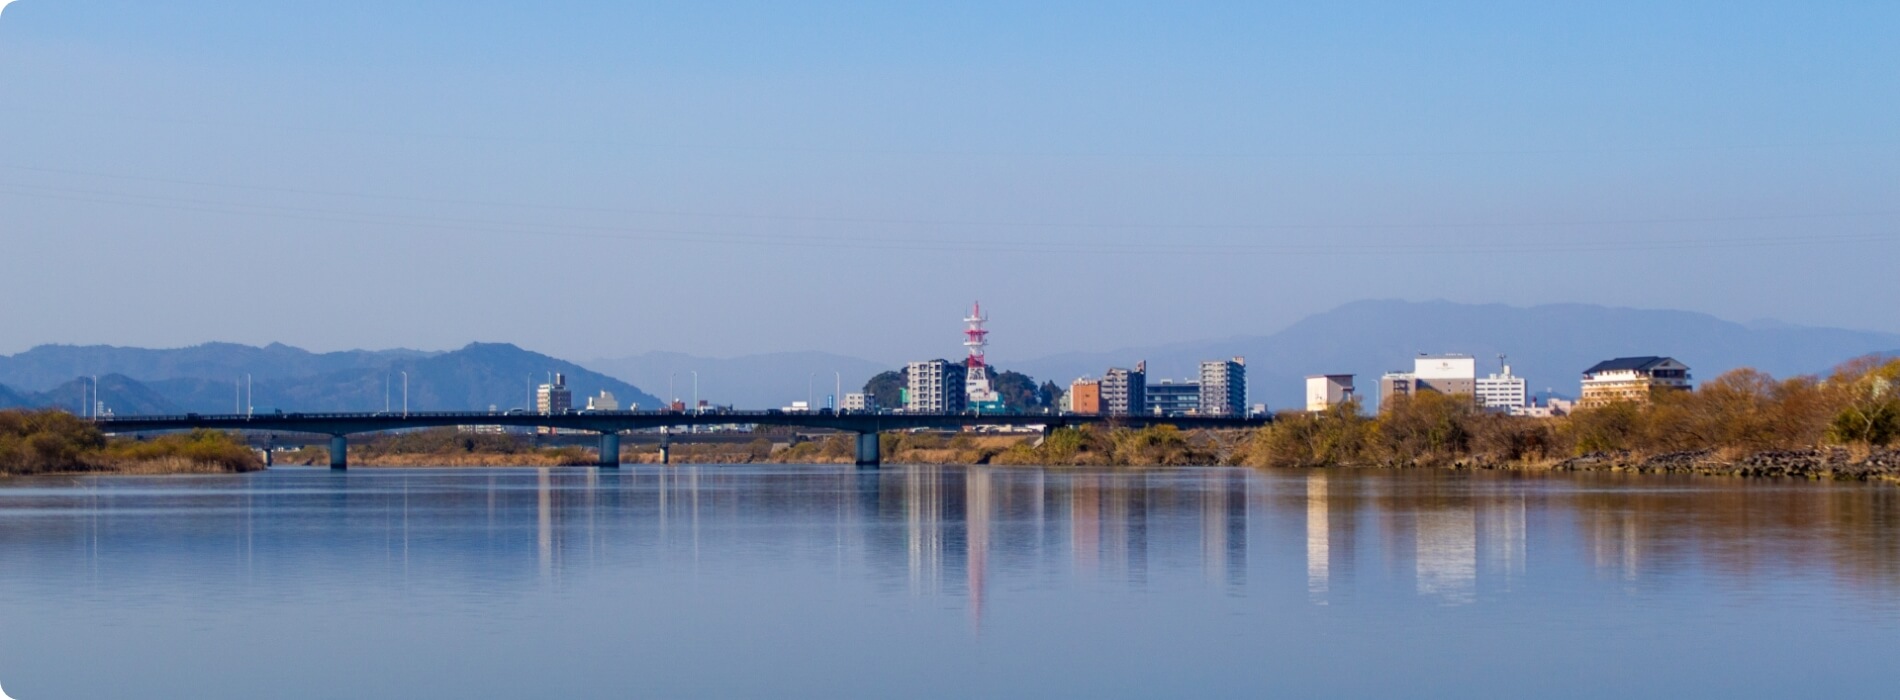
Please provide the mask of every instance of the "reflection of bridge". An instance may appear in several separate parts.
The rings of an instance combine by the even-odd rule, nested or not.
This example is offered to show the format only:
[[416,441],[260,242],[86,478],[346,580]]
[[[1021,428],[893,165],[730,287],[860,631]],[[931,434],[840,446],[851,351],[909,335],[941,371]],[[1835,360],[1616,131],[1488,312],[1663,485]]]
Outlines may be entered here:
[[877,466],[881,461],[878,435],[884,431],[957,428],[975,426],[1038,427],[1044,430],[1088,424],[1100,424],[1135,428],[1166,424],[1182,428],[1245,428],[1265,425],[1266,418],[1048,415],[904,414],[868,413],[789,413],[776,411],[703,413],[622,411],[543,414],[465,412],[361,413],[278,413],[258,415],[117,416],[97,418],[96,424],[105,432],[117,433],[203,429],[295,432],[330,435],[330,467],[341,470],[347,466],[347,435],[406,429],[467,425],[540,427],[600,434],[600,467],[618,467],[621,432],[679,427],[760,424],[837,430],[856,434],[856,461],[859,466]]

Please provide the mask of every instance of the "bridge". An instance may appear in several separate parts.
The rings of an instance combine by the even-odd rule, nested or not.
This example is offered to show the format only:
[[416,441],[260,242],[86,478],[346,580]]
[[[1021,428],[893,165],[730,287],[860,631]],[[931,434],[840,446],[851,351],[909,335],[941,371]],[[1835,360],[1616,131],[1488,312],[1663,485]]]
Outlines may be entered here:
[[[1269,418],[1197,416],[1125,416],[1006,414],[981,415],[973,413],[942,414],[831,412],[734,411],[693,413],[669,411],[587,411],[556,414],[465,412],[359,413],[277,413],[250,415],[114,416],[97,418],[95,424],[106,433],[132,433],[199,429],[290,432],[330,435],[330,466],[334,469],[347,469],[348,436],[363,433],[465,425],[543,428],[599,434],[601,468],[619,467],[620,435],[629,431],[733,425],[772,425],[833,430],[856,434],[856,462],[860,467],[881,465],[880,432],[920,429],[956,429],[973,426],[1039,427],[1047,430],[1093,424],[1135,428],[1169,424],[1183,429],[1250,428],[1267,425]],[[667,440],[662,437],[662,459],[669,455]]]

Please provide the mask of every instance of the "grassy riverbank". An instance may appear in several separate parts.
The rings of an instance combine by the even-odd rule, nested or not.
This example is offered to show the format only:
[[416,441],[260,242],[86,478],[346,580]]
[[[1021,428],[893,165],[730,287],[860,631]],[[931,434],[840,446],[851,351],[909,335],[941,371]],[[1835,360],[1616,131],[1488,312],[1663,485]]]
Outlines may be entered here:
[[168,435],[146,440],[108,438],[89,422],[61,411],[0,411],[0,476],[76,473],[162,474],[187,473],[230,473],[254,471],[264,468],[259,457],[239,440],[223,432],[205,431]]
[[1752,370],[1737,370],[1708,381],[1694,391],[1663,391],[1646,404],[1620,403],[1550,419],[1515,417],[1480,411],[1465,397],[1427,393],[1394,399],[1376,415],[1364,415],[1353,404],[1318,414],[1286,414],[1251,437],[1240,462],[1255,467],[1429,467],[1582,471],[1619,471],[1900,481],[1900,458],[1892,448],[1900,436],[1900,362],[1866,359],[1845,365],[1827,378],[1807,377],[1779,380]]
[[[349,459],[351,466],[372,467],[544,467],[593,465],[597,462],[592,452],[580,447],[538,447],[520,436],[495,434],[464,433],[452,428],[438,428],[418,431],[361,436],[351,440]],[[321,466],[329,464],[329,451],[323,447],[309,447],[280,455],[275,459],[280,464]]]

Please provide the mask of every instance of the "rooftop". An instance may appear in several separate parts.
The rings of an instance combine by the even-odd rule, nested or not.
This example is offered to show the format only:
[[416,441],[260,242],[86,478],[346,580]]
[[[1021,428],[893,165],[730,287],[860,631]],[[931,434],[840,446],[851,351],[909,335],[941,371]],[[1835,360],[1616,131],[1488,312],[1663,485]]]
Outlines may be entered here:
[[1616,371],[1647,371],[1673,361],[1674,358],[1651,356],[1619,358],[1601,362],[1585,371],[1585,374],[1592,374]]

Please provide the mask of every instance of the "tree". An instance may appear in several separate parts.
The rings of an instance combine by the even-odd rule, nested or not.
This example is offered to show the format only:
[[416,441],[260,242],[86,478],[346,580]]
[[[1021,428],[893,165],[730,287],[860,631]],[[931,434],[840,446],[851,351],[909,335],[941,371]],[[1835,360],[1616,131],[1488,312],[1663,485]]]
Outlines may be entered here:
[[907,368],[879,373],[866,382],[863,390],[877,406],[890,408],[903,406],[903,392],[908,386]]

